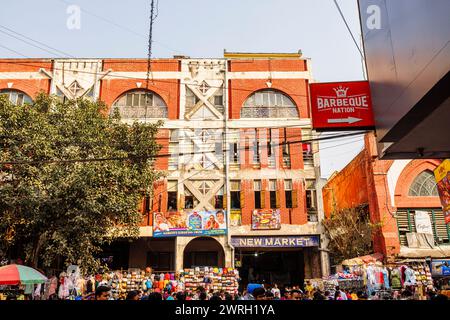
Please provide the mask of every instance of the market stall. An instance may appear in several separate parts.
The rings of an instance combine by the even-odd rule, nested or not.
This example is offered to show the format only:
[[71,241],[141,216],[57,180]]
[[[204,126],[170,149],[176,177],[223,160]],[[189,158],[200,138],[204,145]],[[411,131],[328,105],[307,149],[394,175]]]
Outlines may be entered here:
[[39,286],[49,280],[44,275],[33,268],[22,265],[12,264],[0,267],[0,300],[6,300],[7,296],[14,296],[14,299],[24,300],[26,295],[33,295],[35,291],[35,285]]
[[184,282],[186,292],[193,292],[197,287],[201,286],[205,288],[206,290],[223,291],[233,294],[237,293],[238,289],[238,284],[239,274],[237,269],[225,268],[202,267],[198,267],[193,269],[184,269],[182,275],[182,282]]

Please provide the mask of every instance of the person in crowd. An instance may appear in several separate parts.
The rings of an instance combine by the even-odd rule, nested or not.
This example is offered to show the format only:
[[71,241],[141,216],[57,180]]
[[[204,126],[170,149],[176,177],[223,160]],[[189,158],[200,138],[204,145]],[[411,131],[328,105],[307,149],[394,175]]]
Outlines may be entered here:
[[101,285],[103,286],[98,286],[95,292],[95,300],[108,300],[110,299],[111,289],[110,287]]
[[366,294],[362,291],[358,291],[357,294],[357,300],[367,300],[367,298]]
[[139,291],[135,290],[131,290],[133,291],[129,291],[126,297],[126,300],[136,300],[134,301],[140,300],[140,295]]
[[301,290],[296,289],[292,289],[294,290],[291,290],[290,295],[291,293],[291,297],[290,300],[302,300],[302,294]]
[[176,293],[175,292],[171,294],[165,299],[168,300],[176,300]]
[[[336,286],[335,290],[336,292],[339,291],[340,293],[341,298],[343,298],[340,300],[347,300],[347,296],[345,292],[341,290],[339,286]],[[335,299],[336,301],[336,298]]]
[[447,301],[449,300],[448,296],[444,295],[442,292],[438,292],[431,300],[438,301]]
[[375,293],[377,292],[372,292],[370,298],[369,296],[369,300],[379,300],[379,298],[377,294]]
[[199,300],[204,301],[208,299],[208,297],[205,291],[201,291],[203,292],[200,292],[199,296]]
[[266,290],[261,286],[256,288],[255,288],[252,293],[254,300],[266,300]]
[[326,290],[324,293],[324,296],[325,300],[333,300],[333,296],[332,298],[330,291]]
[[244,295],[243,300],[255,300],[254,294],[253,293],[256,288],[258,288],[263,287],[259,284],[251,283],[249,283],[247,287],[247,293]]
[[274,295],[272,291],[268,290],[267,290],[265,294],[266,300],[274,300]]
[[314,288],[309,280],[306,283],[305,288],[305,292],[308,297],[312,297],[313,293],[313,290]]
[[291,300],[291,293],[288,287],[287,287],[283,289],[283,295],[280,300]]
[[336,290],[335,293],[334,301],[335,300],[344,300],[342,297],[341,291],[340,290]]
[[280,297],[280,289],[279,289],[277,284],[275,283],[274,283],[272,288],[271,290],[274,296],[274,297],[278,297],[276,296]]
[[316,290],[313,294],[313,300],[325,300],[325,298],[322,294],[320,290]]
[[220,294],[216,293],[214,294],[213,294],[211,298],[208,300],[213,301],[222,301],[222,297],[221,299]]
[[186,296],[183,292],[179,291],[181,292],[177,292],[176,295],[176,300],[182,301],[186,300]]
[[163,300],[162,296],[160,292],[156,292],[156,291],[152,293],[151,293],[148,298],[148,301],[161,301]]
[[224,300],[229,301],[233,300],[233,296],[231,294],[227,293],[225,293],[225,297]]
[[352,300],[352,297],[350,291],[346,290],[344,291],[347,298],[347,300]]

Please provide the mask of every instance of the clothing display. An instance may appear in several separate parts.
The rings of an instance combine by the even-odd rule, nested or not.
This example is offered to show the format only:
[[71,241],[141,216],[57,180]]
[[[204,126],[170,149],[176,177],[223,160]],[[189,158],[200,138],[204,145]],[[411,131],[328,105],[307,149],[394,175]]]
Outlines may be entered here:
[[203,286],[207,291],[210,290],[218,291],[223,290],[229,293],[236,293],[238,289],[238,284],[239,274],[237,269],[225,269],[213,268],[203,267],[205,268],[185,269],[181,272],[183,278],[186,291],[191,292],[195,290],[199,286]]
[[394,269],[392,269],[390,279],[391,283],[391,287],[394,289],[400,289],[402,286],[400,276],[400,270],[396,268]]

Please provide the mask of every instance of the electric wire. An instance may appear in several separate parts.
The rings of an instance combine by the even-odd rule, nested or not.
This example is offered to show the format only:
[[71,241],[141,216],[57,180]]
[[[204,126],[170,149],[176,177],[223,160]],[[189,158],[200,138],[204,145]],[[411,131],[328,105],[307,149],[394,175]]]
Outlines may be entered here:
[[31,58],[17,51],[12,49],[0,44],[0,47],[5,49],[11,52],[21,56],[25,58]]
[[338,10],[343,21],[356,47],[360,54],[362,59],[364,60],[364,56],[362,51],[359,46],[350,28],[345,17],[342,12],[337,0],[333,0],[337,9]]
[[68,57],[75,58],[77,58],[76,57],[70,54],[55,48],[44,43],[27,36],[11,29],[2,25],[0,25],[0,28],[4,29],[12,33],[22,37],[26,39],[34,42],[49,49],[62,54]]
[[13,34],[7,32],[3,30],[0,30],[1,33],[8,35],[8,36],[25,43],[29,45],[34,47],[51,54],[52,55],[59,57],[61,57],[60,55],[48,50],[47,49],[37,45],[33,43],[26,40],[20,38]]
[[[147,159],[162,158],[174,156],[191,155],[211,153],[216,151],[208,151],[206,152],[194,152],[190,153],[170,154],[157,154],[147,158],[130,156],[126,157],[113,157],[95,158],[73,159],[61,159],[41,160],[19,161],[21,160],[11,161],[4,161],[0,162],[0,165],[25,165],[40,164],[63,163],[90,162],[113,161],[123,161],[127,160],[140,159],[142,160]],[[299,140],[279,143],[271,146],[278,146],[309,142],[313,141],[317,141],[334,139],[336,137],[326,137],[322,138],[313,138],[305,140]],[[249,150],[250,147],[239,148],[240,152],[241,151]],[[341,136],[351,136],[356,134],[347,134]],[[222,150],[223,153],[229,150]]]

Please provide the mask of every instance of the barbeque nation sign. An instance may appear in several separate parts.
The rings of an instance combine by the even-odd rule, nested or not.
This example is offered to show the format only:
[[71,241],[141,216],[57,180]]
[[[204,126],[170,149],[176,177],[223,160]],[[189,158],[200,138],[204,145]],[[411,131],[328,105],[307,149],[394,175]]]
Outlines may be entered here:
[[356,81],[354,82],[322,83],[315,83],[310,85],[311,105],[313,128],[317,130],[337,130],[342,129],[346,131],[353,128],[359,130],[363,128],[372,128],[374,124],[369,85],[368,81]]

